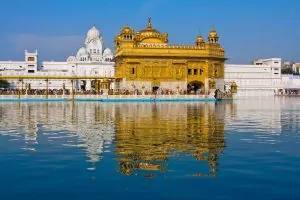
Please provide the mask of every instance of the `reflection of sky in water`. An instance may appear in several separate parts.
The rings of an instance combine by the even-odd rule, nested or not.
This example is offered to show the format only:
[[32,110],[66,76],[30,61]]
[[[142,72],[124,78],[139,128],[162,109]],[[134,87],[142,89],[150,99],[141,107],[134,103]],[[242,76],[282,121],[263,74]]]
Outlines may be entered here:
[[[28,184],[26,191],[38,192],[32,188],[38,187],[41,194],[50,192],[44,188],[58,188],[73,187],[64,191],[68,196],[80,198],[80,193],[92,198],[102,193],[104,198],[111,199],[121,194],[124,199],[131,198],[135,191],[146,194],[145,199],[151,199],[160,197],[197,198],[211,198],[215,195],[227,199],[234,197],[243,198],[246,194],[253,199],[255,193],[260,197],[288,198],[299,196],[296,185],[300,182],[294,174],[299,174],[300,164],[299,142],[300,102],[295,98],[272,98],[257,100],[238,100],[234,102],[206,103],[98,103],[94,102],[66,103],[59,102],[39,103],[0,103],[0,164],[2,168],[0,174],[4,181],[8,182],[5,192],[0,195],[19,198],[18,193],[37,200],[39,196],[33,196],[21,189],[25,185],[15,183],[20,182]],[[13,188],[19,189],[17,193],[12,193]],[[151,185],[145,180],[152,180]],[[249,187],[254,192],[248,193]],[[49,199],[55,197],[50,194]]]

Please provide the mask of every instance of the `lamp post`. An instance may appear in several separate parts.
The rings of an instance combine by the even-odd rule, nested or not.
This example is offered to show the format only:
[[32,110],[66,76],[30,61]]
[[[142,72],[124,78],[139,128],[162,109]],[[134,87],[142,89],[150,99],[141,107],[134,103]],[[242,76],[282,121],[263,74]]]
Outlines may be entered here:
[[63,96],[65,96],[65,84],[64,82],[62,86],[63,90]]
[[28,95],[28,83],[25,84],[26,95]]
[[131,85],[133,89],[133,93],[135,94],[135,85],[133,84]]
[[180,86],[179,85],[175,88],[177,88],[177,92],[176,92],[178,96],[179,94],[179,90]]
[[22,90],[21,86],[21,82],[22,80],[20,78],[18,85],[18,96],[19,100],[21,97],[21,90]]
[[144,97],[145,93],[145,85],[143,83],[142,88],[142,94]]

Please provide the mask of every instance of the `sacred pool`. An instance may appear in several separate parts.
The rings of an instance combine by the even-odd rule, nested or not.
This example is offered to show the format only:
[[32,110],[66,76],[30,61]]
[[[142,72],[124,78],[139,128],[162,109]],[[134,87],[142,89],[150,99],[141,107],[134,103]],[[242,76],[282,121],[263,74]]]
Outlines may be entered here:
[[299,129],[300,117],[300,103],[297,98],[287,97],[270,97],[266,98],[216,102],[212,101],[194,102],[119,102],[53,101],[12,102],[4,101],[0,102],[0,175],[2,183],[0,190],[0,199],[52,199],[68,199],[146,199],[210,199],[214,198],[229,199],[300,199],[299,191],[300,155],[299,151],[300,137]]

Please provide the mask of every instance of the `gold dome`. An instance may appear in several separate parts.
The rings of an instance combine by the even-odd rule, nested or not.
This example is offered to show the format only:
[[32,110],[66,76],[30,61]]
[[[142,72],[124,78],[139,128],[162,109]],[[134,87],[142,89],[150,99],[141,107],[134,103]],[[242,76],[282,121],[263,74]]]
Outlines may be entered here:
[[134,34],[134,30],[132,29],[127,25],[121,30],[121,34],[132,35]]
[[196,39],[196,43],[204,43],[205,42],[203,37],[199,34]]
[[168,34],[166,33],[162,34],[157,30],[153,28],[152,29],[151,17],[148,18],[148,23],[146,28],[138,32],[137,31],[136,40],[138,42],[143,42],[141,41],[148,43],[167,43],[168,41]]
[[218,38],[218,35],[215,29],[213,28],[215,27],[213,27],[210,32],[209,34],[209,38]]
[[156,33],[160,34],[161,33],[157,30],[153,28],[152,29],[151,17],[148,18],[148,23],[146,28],[140,31],[140,33],[148,33],[146,32],[152,33]]

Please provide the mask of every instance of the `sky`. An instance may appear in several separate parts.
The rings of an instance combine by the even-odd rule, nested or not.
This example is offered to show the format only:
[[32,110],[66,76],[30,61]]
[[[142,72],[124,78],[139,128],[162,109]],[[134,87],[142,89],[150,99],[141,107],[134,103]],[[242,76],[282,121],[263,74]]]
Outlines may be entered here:
[[100,31],[104,39],[105,46],[113,49],[113,40],[122,28],[127,24],[137,31],[146,27],[148,17],[152,16],[152,26],[162,32],[168,32],[170,44],[181,44],[192,45],[199,32],[206,38],[212,26],[217,30],[220,38],[220,43],[224,47],[228,63],[247,64],[258,58],[280,57],[286,60],[300,62],[300,0],[171,0],[1,0],[0,15],[0,60],[24,60],[24,49],[32,51],[38,48],[40,60],[48,60],[65,61],[69,55],[75,55],[78,49],[83,45],[87,31],[95,24]]

